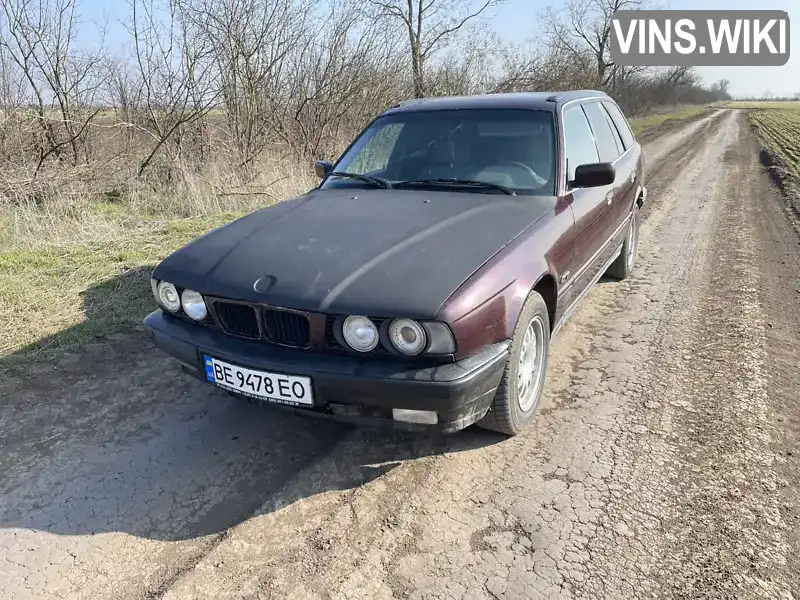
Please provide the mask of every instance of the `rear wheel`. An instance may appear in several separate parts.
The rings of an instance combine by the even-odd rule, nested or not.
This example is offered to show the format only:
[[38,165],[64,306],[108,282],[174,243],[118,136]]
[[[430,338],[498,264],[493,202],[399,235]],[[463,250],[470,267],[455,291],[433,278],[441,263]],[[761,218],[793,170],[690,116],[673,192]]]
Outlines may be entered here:
[[509,435],[515,435],[521,432],[530,422],[540,403],[548,364],[550,333],[549,315],[545,301],[538,292],[532,291],[521,311],[512,341],[510,353],[501,382],[488,413],[478,424],[482,428]]
[[633,210],[629,228],[620,255],[615,261],[607,270],[606,274],[610,277],[619,280],[626,279],[631,273],[635,264],[638,249],[639,231],[638,207]]

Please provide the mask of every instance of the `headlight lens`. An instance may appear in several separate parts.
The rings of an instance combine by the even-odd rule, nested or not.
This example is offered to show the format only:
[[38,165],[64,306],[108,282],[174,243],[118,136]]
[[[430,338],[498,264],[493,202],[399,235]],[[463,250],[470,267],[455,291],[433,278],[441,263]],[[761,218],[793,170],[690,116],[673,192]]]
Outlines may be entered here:
[[379,331],[373,322],[365,316],[351,315],[346,318],[342,326],[342,334],[347,344],[353,349],[359,352],[368,352],[374,349],[378,345],[379,339]]
[[404,355],[411,356],[419,354],[423,352],[427,343],[427,338],[424,328],[418,323],[410,319],[396,319],[389,325],[389,338],[393,346]]
[[207,309],[202,295],[193,290],[187,289],[182,292],[181,299],[181,305],[185,313],[194,320],[201,321],[207,317]]
[[158,285],[157,289],[159,301],[163,307],[172,312],[176,312],[180,309],[181,301],[178,293],[174,285],[165,281],[161,281]]

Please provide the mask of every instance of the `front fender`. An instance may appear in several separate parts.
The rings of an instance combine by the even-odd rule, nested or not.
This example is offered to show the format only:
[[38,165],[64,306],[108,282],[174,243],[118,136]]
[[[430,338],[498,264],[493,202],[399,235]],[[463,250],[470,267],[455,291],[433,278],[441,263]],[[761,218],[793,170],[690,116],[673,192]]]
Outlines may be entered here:
[[505,249],[485,264],[456,290],[440,309],[437,318],[449,324],[457,341],[457,359],[469,356],[487,345],[506,340],[512,337],[522,307],[531,290],[543,278],[551,274],[556,282],[558,278],[542,249],[537,247],[540,243],[534,235]]

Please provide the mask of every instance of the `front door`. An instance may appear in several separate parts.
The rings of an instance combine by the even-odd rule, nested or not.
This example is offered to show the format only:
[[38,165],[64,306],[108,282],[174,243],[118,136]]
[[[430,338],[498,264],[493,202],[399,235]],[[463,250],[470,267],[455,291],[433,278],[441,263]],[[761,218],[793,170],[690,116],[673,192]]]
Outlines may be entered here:
[[576,168],[580,165],[600,162],[597,146],[588,120],[581,105],[575,105],[565,109],[563,119],[565,151],[566,160],[567,194],[575,220],[574,252],[576,269],[562,286],[565,303],[568,306],[582,293],[588,283],[595,278],[600,267],[599,261],[607,238],[605,224],[609,194],[613,195],[613,185],[588,188],[572,188],[569,182],[573,181]]

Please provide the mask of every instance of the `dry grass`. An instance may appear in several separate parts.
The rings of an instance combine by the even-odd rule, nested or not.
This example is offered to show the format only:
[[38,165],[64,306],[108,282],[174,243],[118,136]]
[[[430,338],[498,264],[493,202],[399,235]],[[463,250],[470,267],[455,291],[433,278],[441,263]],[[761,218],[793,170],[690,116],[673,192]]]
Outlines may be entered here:
[[237,216],[222,214],[212,218],[195,218],[175,220],[104,240],[70,244],[69,246],[43,245],[33,248],[0,251],[0,304],[5,308],[0,332],[0,362],[7,363],[31,358],[44,352],[45,357],[104,335],[138,328],[143,318],[154,306],[150,291],[149,278],[153,266],[171,252],[198,235]]
[[[8,175],[0,176],[6,188],[5,203],[0,195],[0,248],[64,247],[99,241],[109,241],[132,231],[150,228],[154,220],[157,224],[176,219],[214,216],[223,213],[245,213],[308,190],[317,184],[310,165],[281,161],[253,169],[254,174],[246,177],[212,164],[197,172],[189,171],[181,173],[174,185],[157,188],[147,182],[132,178],[99,184],[103,177],[101,170],[93,177],[71,171],[49,173],[36,178],[33,183],[24,181],[13,186]],[[16,194],[7,193],[11,188],[17,190]]]
[[0,301],[4,318],[0,322],[0,368],[29,362],[35,358],[46,360],[60,352],[110,334],[128,332],[140,328],[143,317],[155,307],[148,280],[153,267],[168,254],[204,232],[281,199],[309,191],[316,183],[311,169],[304,165],[284,163],[281,167],[267,165],[246,180],[221,169],[210,168],[200,174],[186,173],[172,191],[156,193],[145,185],[128,185],[124,195],[100,193],[73,172],[55,173],[41,183],[37,194],[22,194],[0,205]]
[[631,125],[636,135],[641,136],[651,132],[657,128],[664,126],[668,126],[683,121],[691,120],[697,118],[710,111],[712,107],[708,105],[702,105],[700,106],[692,106],[660,114],[651,115],[643,118],[631,119]]

